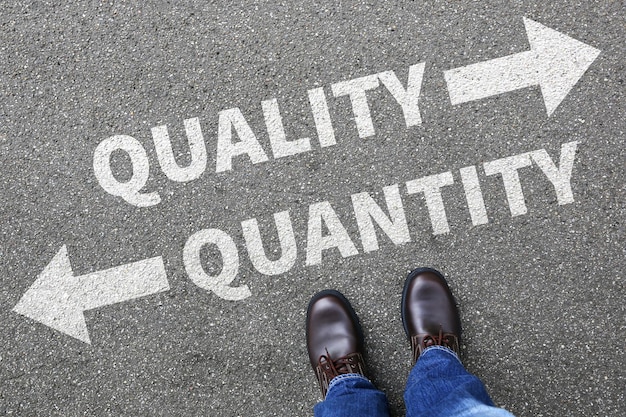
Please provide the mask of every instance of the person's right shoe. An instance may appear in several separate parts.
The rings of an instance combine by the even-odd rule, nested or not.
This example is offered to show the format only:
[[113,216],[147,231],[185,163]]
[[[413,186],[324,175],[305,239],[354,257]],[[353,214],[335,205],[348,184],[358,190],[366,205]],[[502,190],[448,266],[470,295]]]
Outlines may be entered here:
[[332,379],[342,374],[359,374],[365,376],[364,345],[363,333],[357,316],[349,302],[342,294],[334,290],[324,290],[312,297],[307,310],[306,327],[306,337],[308,354],[312,368],[316,375],[322,392],[322,397],[325,398]]
[[407,277],[402,296],[401,312],[405,332],[411,343],[413,355],[414,364],[426,347],[438,345],[447,347],[459,354],[461,327],[459,314],[455,301],[443,275],[434,269],[426,268],[414,269]]

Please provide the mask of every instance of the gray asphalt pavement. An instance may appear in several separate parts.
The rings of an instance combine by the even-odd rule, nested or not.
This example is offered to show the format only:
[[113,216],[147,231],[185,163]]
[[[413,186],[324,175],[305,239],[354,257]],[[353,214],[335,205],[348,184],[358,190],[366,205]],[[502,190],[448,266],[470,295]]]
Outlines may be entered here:
[[326,288],[337,288],[350,299],[364,326],[371,379],[388,395],[393,416],[405,415],[402,395],[411,360],[400,317],[401,289],[408,271],[419,266],[437,267],[448,279],[462,311],[464,364],[484,381],[495,402],[518,416],[617,416],[626,414],[625,318],[626,166],[625,130],[626,3],[617,0],[571,1],[283,2],[99,1],[4,1],[0,9],[0,416],[308,416],[320,394],[308,361],[304,336],[305,309],[312,294]]

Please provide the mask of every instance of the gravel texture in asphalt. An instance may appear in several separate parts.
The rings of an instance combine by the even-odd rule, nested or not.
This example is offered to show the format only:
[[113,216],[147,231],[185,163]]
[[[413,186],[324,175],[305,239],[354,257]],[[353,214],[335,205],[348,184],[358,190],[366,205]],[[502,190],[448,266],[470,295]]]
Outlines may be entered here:
[[[411,360],[400,317],[401,289],[408,271],[419,266],[437,267],[447,278],[463,313],[463,363],[483,380],[496,403],[518,416],[618,416],[626,411],[625,317],[626,167],[625,133],[626,5],[623,1],[324,1],[95,1],[6,1],[0,4],[0,201],[0,415],[19,416],[308,416],[320,394],[306,355],[304,323],[308,300],[319,290],[335,287],[350,299],[364,326],[371,380],[388,395],[393,416],[405,415],[402,395]],[[454,105],[444,73],[449,70],[515,55],[518,81],[561,77],[560,66],[543,66],[536,74],[531,60],[520,70],[530,46],[525,17],[600,51],[554,111],[548,113],[539,83]],[[405,88],[410,74],[421,77],[417,115],[410,120],[383,80],[390,70]],[[572,170],[562,196],[537,161],[544,154],[558,167],[566,166],[568,148]],[[148,287],[145,271],[128,265],[154,258],[162,262],[160,283]],[[166,125],[175,162],[158,152],[153,133]],[[367,229],[369,215],[355,200],[380,209],[390,224]],[[489,175],[489,162],[507,158],[508,182],[523,192],[521,201],[500,173]],[[468,195],[485,202],[482,221],[473,221]],[[474,166],[479,188],[465,186],[460,170]],[[340,95],[342,82],[358,79],[362,94]],[[438,186],[416,192],[417,184],[439,173]],[[100,158],[96,150],[116,135],[119,142]],[[288,144],[279,145],[278,107]],[[191,153],[186,136],[200,138]],[[26,296],[41,277],[38,296]],[[75,305],[74,314],[58,306]]]

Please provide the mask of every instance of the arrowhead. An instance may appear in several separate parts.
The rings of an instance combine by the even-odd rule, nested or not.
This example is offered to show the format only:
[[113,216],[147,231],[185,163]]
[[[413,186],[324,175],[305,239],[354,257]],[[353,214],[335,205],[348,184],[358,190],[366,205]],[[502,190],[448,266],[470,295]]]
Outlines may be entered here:
[[28,289],[12,311],[25,316],[89,344],[91,344],[82,308],[79,301],[75,295],[80,292],[79,285],[73,274],[69,260],[65,244],[58,252],[37,278],[33,285]]
[[527,18],[523,18],[531,48],[535,52],[537,74],[548,116],[550,116],[586,71],[599,54],[599,50]]

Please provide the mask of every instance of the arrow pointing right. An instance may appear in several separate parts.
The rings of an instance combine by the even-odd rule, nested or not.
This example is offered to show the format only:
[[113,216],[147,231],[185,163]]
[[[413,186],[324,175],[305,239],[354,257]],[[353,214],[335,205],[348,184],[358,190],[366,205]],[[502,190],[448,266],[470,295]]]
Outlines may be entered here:
[[524,22],[531,49],[528,51],[450,70],[444,72],[452,105],[476,100],[531,86],[540,85],[548,116],[550,116],[600,53],[599,50],[547,27],[530,19],[524,18]]
[[84,311],[169,290],[165,268],[161,257],[156,257],[76,277],[74,275],[69,260],[66,246],[62,246],[50,263],[46,266],[32,286],[25,293],[13,310],[18,313],[87,343],[91,343],[84,315]]

